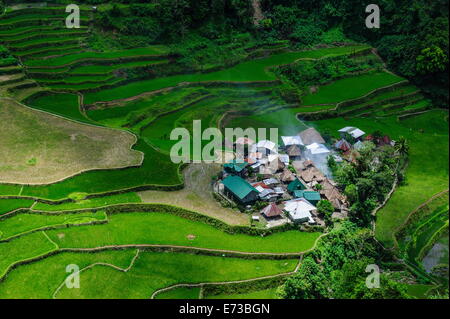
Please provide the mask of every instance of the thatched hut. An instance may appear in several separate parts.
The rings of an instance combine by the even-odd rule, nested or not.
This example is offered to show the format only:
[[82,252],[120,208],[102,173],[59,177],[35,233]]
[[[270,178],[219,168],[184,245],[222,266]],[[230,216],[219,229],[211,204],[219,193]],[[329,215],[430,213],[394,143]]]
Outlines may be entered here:
[[285,168],[281,174],[280,176],[280,180],[284,183],[289,183],[295,180],[296,178],[295,176],[289,169]]
[[314,128],[309,128],[303,131],[298,134],[301,138],[302,142],[303,140],[304,145],[309,145],[315,143],[319,144],[323,144],[326,142],[325,141],[318,131]]

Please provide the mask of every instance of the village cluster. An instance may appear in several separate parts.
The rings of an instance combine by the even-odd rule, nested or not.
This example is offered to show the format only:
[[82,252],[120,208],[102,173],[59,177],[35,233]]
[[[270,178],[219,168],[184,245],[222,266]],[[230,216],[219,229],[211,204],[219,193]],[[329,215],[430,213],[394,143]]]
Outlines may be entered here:
[[240,160],[234,159],[223,165],[222,177],[217,183],[216,191],[223,197],[249,210],[254,210],[254,205],[262,206],[261,202],[267,204],[257,213],[253,214],[252,218],[256,221],[264,218],[267,228],[290,222],[324,226],[323,216],[317,213],[317,204],[322,200],[328,200],[334,208],[333,218],[346,218],[348,211],[348,204],[346,198],[338,188],[328,167],[328,160],[331,155],[336,162],[353,161],[355,152],[363,146],[364,140],[371,140],[371,135],[364,138],[366,132],[354,127],[346,127],[339,130],[341,138],[329,149],[320,133],[314,128],[309,128],[294,136],[281,136],[282,144],[280,148],[271,140],[262,140],[257,142],[245,137],[238,138],[235,143],[235,150],[244,150]]

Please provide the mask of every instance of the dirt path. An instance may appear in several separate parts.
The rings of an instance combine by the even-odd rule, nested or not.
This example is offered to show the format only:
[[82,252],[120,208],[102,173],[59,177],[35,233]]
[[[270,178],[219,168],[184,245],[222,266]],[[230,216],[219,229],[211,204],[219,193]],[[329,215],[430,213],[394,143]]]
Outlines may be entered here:
[[249,216],[234,209],[222,207],[217,200],[213,197],[211,184],[212,178],[220,172],[221,168],[220,164],[213,164],[202,163],[198,164],[191,164],[183,171],[185,186],[182,190],[169,192],[163,191],[144,191],[138,193],[143,203],[158,203],[178,206],[190,210],[195,211],[208,216],[216,218],[232,225],[249,225],[250,221]]

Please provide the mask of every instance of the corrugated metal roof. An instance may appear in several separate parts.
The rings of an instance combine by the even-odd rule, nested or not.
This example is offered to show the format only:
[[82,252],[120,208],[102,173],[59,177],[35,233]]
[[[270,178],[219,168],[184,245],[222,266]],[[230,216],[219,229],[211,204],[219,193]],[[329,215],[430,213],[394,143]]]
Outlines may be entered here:
[[292,192],[299,189],[304,189],[306,188],[304,184],[297,178],[289,184],[287,188],[288,190],[288,191]]
[[233,160],[228,163],[224,164],[224,168],[227,168],[233,170],[238,173],[242,171],[248,164],[247,162],[237,161],[238,160]]
[[317,201],[321,200],[321,197],[319,192],[313,191],[295,190],[293,193],[296,198],[304,198],[309,201]]
[[262,210],[261,213],[262,214],[268,217],[273,217],[278,216],[282,214],[282,210],[274,203],[271,203]]
[[300,136],[296,135],[298,136],[283,136],[281,137],[285,146],[296,145],[304,145],[302,140]]
[[222,181],[222,182],[229,191],[230,191],[236,196],[241,199],[244,199],[247,195],[253,191],[258,192],[257,190],[246,181],[240,177],[238,176],[229,176]]

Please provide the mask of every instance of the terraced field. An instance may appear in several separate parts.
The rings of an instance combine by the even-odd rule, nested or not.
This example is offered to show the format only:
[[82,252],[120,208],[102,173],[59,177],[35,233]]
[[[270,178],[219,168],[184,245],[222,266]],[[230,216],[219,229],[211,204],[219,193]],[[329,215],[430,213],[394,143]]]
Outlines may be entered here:
[[[284,277],[296,270],[300,256],[314,248],[322,233],[300,231],[295,227],[270,231],[249,226],[249,216],[233,210],[234,216],[223,217],[224,211],[198,214],[191,206],[198,198],[181,189],[190,182],[183,179],[183,166],[172,162],[168,155],[173,142],[168,139],[173,128],[184,127],[191,131],[193,120],[202,120],[203,127],[279,127],[281,136],[295,134],[309,126],[335,133],[340,127],[352,125],[371,133],[380,128],[395,139],[402,135],[408,138],[411,148],[406,185],[400,186],[386,206],[378,213],[377,236],[387,246],[393,238],[395,227],[404,222],[409,212],[436,193],[448,188],[448,148],[448,112],[428,110],[432,105],[414,85],[383,68],[364,70],[357,74],[350,73],[301,96],[299,100],[286,102],[281,94],[285,84],[276,74],[275,68],[291,63],[347,56],[352,59],[374,58],[369,46],[360,44],[295,51],[283,43],[276,47],[248,50],[248,56],[232,66],[207,68],[201,72],[178,69],[178,57],[169,47],[157,44],[144,47],[97,52],[90,48],[88,40],[95,15],[85,6],[81,29],[65,29],[63,7],[9,8],[0,21],[0,43],[9,49],[18,62],[0,66],[0,115],[24,110],[36,116],[5,116],[0,132],[7,137],[0,146],[0,224],[0,267],[0,298],[199,298],[203,284],[220,285],[225,283]],[[82,289],[67,289],[64,284],[67,264],[77,264],[81,270]],[[276,294],[273,288],[202,297],[274,298]],[[186,198],[183,208],[166,205],[168,196]],[[439,154],[430,154],[426,146],[432,144],[441,149]],[[445,215],[441,209],[436,215],[439,221]],[[91,132],[107,132],[99,138]],[[263,53],[261,58],[253,58],[254,53]],[[186,284],[166,291],[161,289]],[[412,248],[410,256],[419,254]],[[429,159],[423,166],[424,155]]]
[[[441,237],[448,237],[448,223],[449,219],[448,210],[448,191],[440,194],[422,205],[410,214],[404,224],[399,227],[395,234],[395,242],[409,266],[417,272],[423,277],[436,284],[449,283],[445,276],[440,275],[433,271],[433,266],[449,264],[446,260],[442,261],[439,252],[433,257],[433,249],[436,243],[438,246]],[[447,243],[447,252],[448,250],[448,241]]]
[[[0,120],[5,124],[1,127],[0,132],[3,137],[0,149],[2,156],[2,161],[0,165],[0,171],[1,175],[0,182],[15,184],[50,184],[77,174],[81,172],[97,169],[122,168],[130,166],[139,166],[143,159],[143,154],[130,150],[135,141],[135,137],[125,132],[90,126],[81,125],[49,114],[30,109],[12,100],[0,98],[1,107],[0,112]],[[41,145],[46,143],[50,145],[43,150]],[[92,154],[103,154],[96,156]]]

